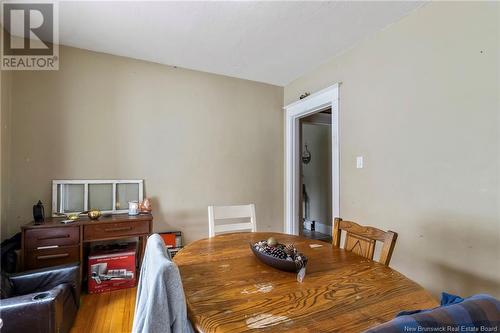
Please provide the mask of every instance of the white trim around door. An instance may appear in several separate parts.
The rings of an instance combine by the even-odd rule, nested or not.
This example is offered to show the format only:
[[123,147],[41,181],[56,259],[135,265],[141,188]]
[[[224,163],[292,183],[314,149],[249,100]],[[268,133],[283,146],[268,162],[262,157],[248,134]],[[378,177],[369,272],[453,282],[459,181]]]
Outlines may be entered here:
[[299,217],[300,179],[300,158],[299,135],[300,131],[299,124],[299,119],[327,108],[331,107],[332,173],[332,217],[340,216],[340,159],[339,136],[339,82],[329,87],[310,95],[306,98],[293,103],[284,107],[285,114],[285,224],[284,229],[287,234],[299,235],[299,225],[300,221]]

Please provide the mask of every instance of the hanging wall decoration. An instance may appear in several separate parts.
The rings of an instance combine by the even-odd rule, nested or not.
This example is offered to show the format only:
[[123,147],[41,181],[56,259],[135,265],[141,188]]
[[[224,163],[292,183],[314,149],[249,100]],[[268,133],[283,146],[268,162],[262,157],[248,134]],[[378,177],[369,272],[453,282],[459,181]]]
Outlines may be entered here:
[[302,161],[304,164],[308,164],[311,160],[311,154],[308,148],[307,144],[306,144],[302,154]]

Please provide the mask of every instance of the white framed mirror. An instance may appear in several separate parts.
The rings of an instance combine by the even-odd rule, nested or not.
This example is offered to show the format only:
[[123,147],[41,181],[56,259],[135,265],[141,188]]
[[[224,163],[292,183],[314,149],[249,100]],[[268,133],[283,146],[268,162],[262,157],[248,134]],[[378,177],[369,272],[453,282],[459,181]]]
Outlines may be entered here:
[[57,216],[57,213],[67,214],[76,213],[93,209],[98,209],[105,213],[118,214],[128,212],[128,201],[135,201],[141,202],[143,199],[143,180],[52,180],[52,216]]

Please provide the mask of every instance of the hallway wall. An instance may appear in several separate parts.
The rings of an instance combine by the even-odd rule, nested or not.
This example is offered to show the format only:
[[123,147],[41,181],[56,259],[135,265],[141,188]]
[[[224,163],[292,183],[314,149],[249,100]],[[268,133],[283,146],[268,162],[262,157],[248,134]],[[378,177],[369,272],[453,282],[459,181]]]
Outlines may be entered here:
[[332,214],[331,181],[331,126],[306,123],[302,124],[302,150],[307,143],[311,156],[311,161],[307,164],[302,163],[303,180],[309,197],[310,214],[309,219],[316,221],[316,230],[330,235],[331,229]]

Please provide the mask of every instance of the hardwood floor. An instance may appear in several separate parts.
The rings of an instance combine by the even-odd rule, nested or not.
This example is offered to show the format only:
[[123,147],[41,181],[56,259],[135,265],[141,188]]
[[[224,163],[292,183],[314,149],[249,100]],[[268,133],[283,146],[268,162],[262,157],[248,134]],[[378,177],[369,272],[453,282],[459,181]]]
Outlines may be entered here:
[[313,231],[304,229],[302,230],[301,231],[301,236],[311,239],[318,240],[331,243],[332,242],[332,238],[331,235],[329,235],[323,234],[317,231]]
[[100,294],[82,294],[80,307],[72,329],[70,333],[120,333],[131,332],[133,320],[136,295],[136,288],[131,288]]

